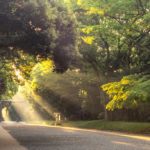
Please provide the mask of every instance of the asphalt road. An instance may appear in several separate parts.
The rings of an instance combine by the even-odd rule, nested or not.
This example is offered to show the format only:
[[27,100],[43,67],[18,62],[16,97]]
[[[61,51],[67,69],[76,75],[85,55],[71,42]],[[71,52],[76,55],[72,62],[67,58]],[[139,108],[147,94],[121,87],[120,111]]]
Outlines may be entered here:
[[113,132],[95,131],[92,131],[73,129],[68,128],[50,127],[34,125],[19,124],[15,123],[13,124],[1,124],[0,127],[0,150],[150,150],[150,137],[138,136],[127,135]]

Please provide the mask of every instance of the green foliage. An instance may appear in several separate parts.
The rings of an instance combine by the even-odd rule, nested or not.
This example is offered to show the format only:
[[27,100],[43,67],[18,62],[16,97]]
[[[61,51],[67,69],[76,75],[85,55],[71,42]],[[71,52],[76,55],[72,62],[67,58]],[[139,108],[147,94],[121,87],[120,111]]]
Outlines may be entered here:
[[1,86],[0,95],[5,99],[9,99],[15,94],[17,90],[17,86],[21,84],[23,85],[26,80],[30,78],[30,74],[35,64],[43,58],[47,58],[51,57],[55,64],[55,72],[64,72],[69,66],[72,59],[72,56],[75,52],[75,40],[76,38],[74,26],[74,22],[66,9],[60,1],[48,0],[41,0],[43,1],[35,0],[7,0],[5,1],[0,1],[0,20],[1,24],[0,29],[0,65],[1,69],[0,74],[0,88]]
[[6,56],[10,58],[9,55],[10,53],[14,53],[19,50],[23,50],[23,52],[34,55],[34,56],[47,57],[50,55],[54,61],[56,66],[56,70],[59,72],[63,72],[68,68],[72,58],[72,56],[75,52],[75,40],[76,38],[74,26],[74,21],[68,13],[66,9],[60,3],[53,0],[49,1],[50,0],[41,0],[43,1],[35,0],[19,0],[21,1],[16,0],[1,1],[0,4],[0,11],[1,9],[0,18],[1,25],[0,30],[0,49],[3,49],[3,52],[0,56]]
[[10,58],[12,59],[6,59],[6,57],[1,57],[0,64],[1,69],[0,72],[0,79],[1,77],[0,85],[1,89],[0,91],[1,99],[10,99],[16,94],[19,85],[23,85],[27,79],[29,79],[31,71],[34,66],[36,62],[35,58],[32,56],[27,55],[29,54],[24,54],[23,52],[18,50],[18,51],[12,54],[15,56]]
[[20,73],[20,78],[22,78],[22,81],[20,81],[21,84],[25,84],[23,83],[30,78],[30,75],[33,68],[39,60],[37,59],[39,58],[35,58],[31,55],[23,53],[23,51],[19,50],[21,51],[17,50],[19,51],[15,52],[15,57],[14,57],[10,60],[12,60],[12,63],[14,67],[15,71],[19,71]]
[[[150,36],[149,32],[150,8],[150,1],[144,0],[118,0],[70,0],[66,2],[69,9],[75,17],[78,23],[78,30],[79,34],[78,43],[79,52],[82,57],[83,66],[80,68],[84,71],[89,72],[93,71],[96,75],[98,79],[100,84],[109,83],[103,86],[103,88],[108,94],[111,100],[107,105],[108,110],[122,109],[131,110],[149,108],[149,95],[148,91],[149,87],[149,79],[144,80],[144,78],[149,78],[150,70],[150,65],[149,61],[150,57]],[[104,100],[103,104],[106,104],[107,100],[105,96],[101,96],[101,102],[103,98]],[[120,80],[122,77],[122,80],[119,82],[108,83],[113,81]],[[148,114],[146,110],[144,114]],[[143,114],[140,110],[139,113]],[[141,74],[148,74],[144,75]]]
[[0,94],[1,98],[0,99],[9,99],[16,93],[17,89],[18,80],[16,76],[11,62],[7,60],[1,60],[0,63],[2,66],[0,72]]
[[53,61],[49,60],[40,63],[35,66],[32,72],[31,77],[31,81],[24,88],[23,92],[32,105],[38,109],[42,109],[42,107],[38,106],[37,105],[38,102],[43,101],[41,102],[46,103],[52,108],[48,108],[53,112],[61,112],[63,116],[68,118],[69,119],[79,119],[96,118],[100,111],[101,112],[103,108],[102,107],[99,98],[99,88],[97,83],[97,79],[92,75],[88,74],[80,73],[79,70],[68,71],[62,74],[58,74],[52,71],[55,69]]
[[150,104],[150,97],[149,93],[150,85],[150,76],[148,75],[144,75],[134,74],[136,75],[125,76],[122,78],[120,82],[114,82],[106,84],[102,86],[103,90],[107,92],[107,93],[111,99],[111,101],[107,104],[106,108],[109,110],[119,109],[126,108],[137,108],[146,105]]
[[[122,109],[142,109],[146,106],[149,107],[150,71],[150,24],[150,1],[146,0],[97,0],[9,0],[4,1],[0,1],[0,23],[1,21],[0,31],[0,94],[5,99],[11,98],[17,90],[17,85],[21,84],[23,85],[26,80],[31,79],[24,85],[24,92],[33,106],[43,112],[48,111],[46,106],[40,108],[39,101],[44,101],[53,106],[52,111],[61,111],[65,117],[72,118],[91,118],[96,116],[102,111],[100,101],[105,105],[106,101],[104,93],[100,91],[99,86],[104,83],[108,83],[102,86],[103,90],[107,92],[111,100],[106,107],[109,110]],[[108,82],[117,80],[120,79],[122,81],[109,83]],[[76,50],[78,50],[78,57],[75,58]],[[97,75],[93,77],[93,71]],[[66,70],[70,67],[72,71]],[[56,74],[66,72],[63,74]]]
[[72,11],[73,15],[75,15],[78,22],[78,26],[80,34],[79,43],[78,41],[80,54],[83,56],[85,62],[90,64],[94,71],[99,77],[120,74],[122,75],[125,74],[144,72],[149,72],[149,61],[150,53],[149,51],[150,47],[149,43],[150,39],[149,32],[149,24],[150,14],[149,10],[150,6],[150,2],[146,0],[141,1],[139,0],[125,0],[127,1],[121,0],[117,1],[117,0],[81,0],[76,1],[74,0],[67,1],[68,6]]
[[0,75],[0,87],[1,91],[0,89],[0,95],[4,93],[6,90],[6,79],[3,72],[1,72]]

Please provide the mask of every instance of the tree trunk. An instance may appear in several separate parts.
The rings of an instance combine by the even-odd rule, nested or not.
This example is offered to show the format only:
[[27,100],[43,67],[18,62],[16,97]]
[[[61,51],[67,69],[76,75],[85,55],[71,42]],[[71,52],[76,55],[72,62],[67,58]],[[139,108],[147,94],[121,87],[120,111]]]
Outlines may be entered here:
[[128,66],[129,74],[131,73],[131,67],[130,69],[131,59],[132,47],[132,46],[131,42],[128,46],[128,59],[127,57],[128,61],[127,59],[128,64],[127,62]]
[[96,62],[97,61],[93,61],[93,59],[89,56],[86,57],[85,55],[84,58],[92,67],[94,71],[98,81],[98,84],[100,96],[100,103],[103,105],[104,109],[104,115],[105,113],[104,118],[106,121],[108,119],[106,107],[106,97],[104,92],[101,88],[100,85],[101,87],[102,81],[100,77],[100,73],[98,67],[99,67]]

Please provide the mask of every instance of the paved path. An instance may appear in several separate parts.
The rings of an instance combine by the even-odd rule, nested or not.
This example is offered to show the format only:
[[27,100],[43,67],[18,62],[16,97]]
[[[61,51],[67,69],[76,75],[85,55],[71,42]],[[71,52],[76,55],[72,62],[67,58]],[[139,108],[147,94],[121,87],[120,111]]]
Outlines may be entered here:
[[0,150],[150,150],[150,137],[146,137],[136,136],[126,135],[113,132],[94,131],[90,131],[74,129],[67,128],[51,127],[47,127],[35,125],[15,124],[2,124],[4,125],[0,125]]
[[11,136],[7,131],[2,128],[2,126],[0,126],[0,150],[26,150],[24,147],[20,145],[18,141]]

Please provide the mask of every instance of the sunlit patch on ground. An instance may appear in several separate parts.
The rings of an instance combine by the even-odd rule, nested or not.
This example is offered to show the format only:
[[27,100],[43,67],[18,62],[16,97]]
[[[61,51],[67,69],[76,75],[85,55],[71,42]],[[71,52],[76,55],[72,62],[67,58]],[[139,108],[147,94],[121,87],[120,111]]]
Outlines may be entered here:
[[64,129],[62,129],[64,132],[75,133],[76,131],[76,130]]
[[128,146],[136,147],[137,146],[131,143],[124,142],[120,141],[112,141],[112,143],[117,144]]
[[[150,137],[148,136],[139,135],[133,134],[127,134],[116,132],[102,131],[91,129],[85,129],[70,127],[65,127],[57,126],[57,128],[60,128],[65,130],[80,131],[91,132],[96,133],[100,133],[110,135],[116,136],[125,137],[136,139],[147,141],[150,141]],[[120,142],[120,144],[124,144],[122,143]],[[118,143],[119,145],[119,140]],[[115,140],[114,142],[116,142]],[[130,144],[129,142],[128,144]]]

